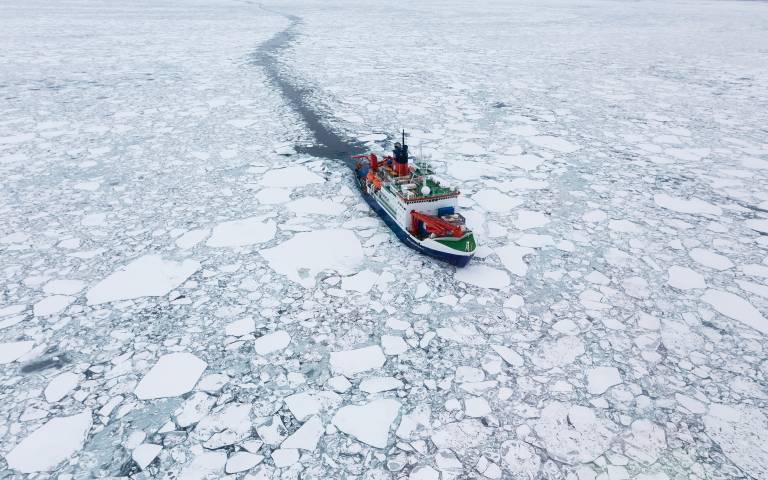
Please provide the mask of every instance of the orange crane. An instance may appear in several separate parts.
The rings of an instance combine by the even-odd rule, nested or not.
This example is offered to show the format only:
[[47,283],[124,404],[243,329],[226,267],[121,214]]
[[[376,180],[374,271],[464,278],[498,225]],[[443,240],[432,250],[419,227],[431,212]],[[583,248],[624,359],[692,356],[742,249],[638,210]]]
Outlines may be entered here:
[[411,210],[411,229],[412,233],[417,234],[420,230],[420,222],[424,231],[429,234],[433,234],[438,237],[452,236],[456,238],[462,237],[464,233],[460,225],[455,225],[440,218]]

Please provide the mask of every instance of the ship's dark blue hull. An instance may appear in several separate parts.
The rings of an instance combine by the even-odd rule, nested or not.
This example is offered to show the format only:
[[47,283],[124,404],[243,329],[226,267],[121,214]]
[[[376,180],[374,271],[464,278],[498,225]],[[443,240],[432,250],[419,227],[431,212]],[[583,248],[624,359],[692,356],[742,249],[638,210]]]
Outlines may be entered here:
[[471,259],[471,256],[463,255],[455,255],[430,249],[423,246],[414,240],[378,203],[369,193],[361,188],[359,188],[360,193],[368,204],[405,245],[421,253],[459,267],[463,267],[467,265]]

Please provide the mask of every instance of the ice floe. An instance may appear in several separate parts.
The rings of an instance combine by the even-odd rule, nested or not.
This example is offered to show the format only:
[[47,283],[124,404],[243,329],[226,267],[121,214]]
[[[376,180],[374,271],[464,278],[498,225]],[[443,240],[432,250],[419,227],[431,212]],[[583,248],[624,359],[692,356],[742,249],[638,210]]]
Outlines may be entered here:
[[193,354],[186,352],[177,352],[163,355],[137,385],[134,392],[139,399],[143,400],[167,397],[175,397],[191,391],[208,365]]
[[622,382],[621,376],[617,368],[601,366],[599,367],[594,367],[587,370],[587,382],[588,392],[593,395],[599,395],[605,393],[610,387],[621,384]]
[[673,287],[681,290],[698,289],[706,288],[706,284],[704,276],[694,270],[687,267],[674,265],[668,269],[668,284]]
[[324,180],[306,167],[301,165],[278,168],[272,169],[264,173],[260,180],[261,184],[266,187],[289,188],[300,187],[316,183],[322,183]]
[[719,445],[725,455],[735,464],[748,475],[755,479],[768,478],[768,419],[761,410],[753,406],[713,404],[704,418],[704,424],[707,433],[712,440]]
[[385,364],[386,358],[381,348],[377,344],[352,350],[331,352],[330,357],[330,366],[333,371],[349,377],[365,371],[378,368]]
[[599,418],[591,408],[575,405],[570,405],[559,402],[551,402],[542,409],[540,419],[534,423],[533,429],[540,441],[542,446],[550,456],[560,462],[571,465],[591,462],[595,460],[607,450],[616,434],[616,426],[610,421]]
[[52,418],[39,428],[27,436],[5,456],[9,467],[22,473],[27,473],[51,471],[60,463],[64,461],[81,449],[92,425],[92,413],[87,410],[78,414],[69,416]]
[[344,275],[355,273],[363,259],[363,251],[359,241],[353,232],[343,229],[329,229],[298,233],[288,240],[273,248],[262,250],[261,254],[268,262],[272,269],[307,288],[314,286],[315,282],[315,276],[323,270],[333,270]]
[[262,355],[267,355],[284,349],[291,343],[291,336],[287,331],[279,330],[262,336],[254,340],[254,349],[257,354]]
[[468,266],[457,270],[454,276],[455,280],[483,288],[494,289],[502,289],[510,284],[510,279],[508,274],[501,270],[495,269],[486,265],[478,264],[471,264]]
[[360,405],[348,405],[340,408],[332,419],[333,424],[341,431],[369,445],[379,448],[383,448],[387,446],[390,429],[400,410],[400,402],[390,399],[381,399]]
[[701,298],[704,302],[709,304],[718,312],[764,334],[768,334],[768,320],[761,314],[759,310],[746,300],[739,296],[729,292],[713,289],[708,289]]
[[124,300],[150,296],[161,296],[165,295],[182,283],[200,268],[200,263],[194,260],[189,259],[179,262],[164,259],[158,255],[146,255],[133,261],[126,266],[116,271],[98,283],[87,292],[86,296],[89,305],[101,304],[118,300]]
[[215,248],[232,247],[236,247],[260,244],[271,240],[274,236],[277,230],[275,222],[271,220],[267,220],[257,217],[245,218],[247,219],[235,220],[221,223],[214,228],[210,237],[206,242],[206,246]]
[[44,395],[47,401],[53,403],[57,402],[70,393],[78,384],[81,380],[81,376],[73,372],[63,372],[55,377],[49,382],[44,391]]
[[319,417],[313,416],[306,421],[301,427],[283,441],[280,448],[297,449],[311,451],[315,450],[320,439],[324,433],[325,429]]
[[711,250],[700,248],[695,248],[689,251],[690,257],[698,263],[704,266],[717,270],[726,270],[732,268],[734,265],[732,261],[727,257],[716,253]]
[[33,341],[17,341],[11,342],[0,343],[0,365],[10,363],[20,358],[30,351],[31,351],[35,344]]
[[711,204],[697,198],[683,199],[671,196],[667,194],[656,194],[653,201],[659,206],[679,213],[698,214],[721,215],[723,210],[719,207]]

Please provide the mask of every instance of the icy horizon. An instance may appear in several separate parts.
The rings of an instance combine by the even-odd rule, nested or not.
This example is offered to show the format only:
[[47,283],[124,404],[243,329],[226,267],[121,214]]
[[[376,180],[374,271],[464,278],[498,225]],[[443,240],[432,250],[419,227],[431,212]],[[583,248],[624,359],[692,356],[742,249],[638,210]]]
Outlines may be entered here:
[[[768,5],[761,2],[564,1],[524,2],[326,2],[293,0],[276,4],[222,0],[4,2],[0,8],[0,479],[32,478],[233,479],[468,479],[659,480],[768,479],[768,168]],[[389,151],[404,127],[413,153],[427,157],[439,176],[461,190],[460,208],[478,239],[479,251],[468,267],[457,269],[406,248],[362,200],[345,157],[355,151]]]

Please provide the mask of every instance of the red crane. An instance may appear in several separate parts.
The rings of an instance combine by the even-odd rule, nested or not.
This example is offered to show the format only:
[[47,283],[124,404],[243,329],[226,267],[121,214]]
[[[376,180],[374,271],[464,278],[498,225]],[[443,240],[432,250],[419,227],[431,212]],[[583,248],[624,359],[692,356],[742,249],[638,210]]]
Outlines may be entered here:
[[440,218],[415,211],[411,211],[411,229],[413,234],[419,232],[419,222],[423,223],[423,229],[429,234],[433,234],[438,237],[452,236],[459,239],[464,233],[460,225],[455,225]]

